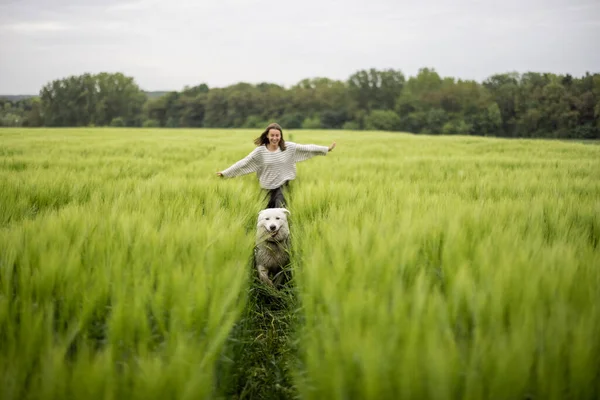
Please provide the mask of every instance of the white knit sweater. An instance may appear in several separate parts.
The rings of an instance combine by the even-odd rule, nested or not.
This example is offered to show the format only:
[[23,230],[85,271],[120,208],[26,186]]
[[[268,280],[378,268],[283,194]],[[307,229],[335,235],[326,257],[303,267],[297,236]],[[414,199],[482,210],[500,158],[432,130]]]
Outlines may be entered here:
[[263,145],[257,147],[247,156],[234,164],[222,172],[224,177],[234,177],[256,172],[259,179],[260,186],[265,189],[274,189],[280,186],[286,181],[295,179],[296,175],[296,163],[303,161],[318,155],[326,155],[328,152],[328,147],[313,144],[303,145],[290,142],[286,142],[286,150],[282,152],[279,146],[276,151],[271,152]]

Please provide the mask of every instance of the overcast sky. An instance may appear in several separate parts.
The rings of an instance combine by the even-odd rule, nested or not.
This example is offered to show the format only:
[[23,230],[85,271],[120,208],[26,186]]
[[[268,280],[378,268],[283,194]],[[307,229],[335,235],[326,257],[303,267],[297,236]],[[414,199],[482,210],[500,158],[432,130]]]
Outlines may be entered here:
[[37,94],[42,86],[52,80],[88,72],[121,72],[133,77],[143,90],[181,90],[184,86],[206,83],[211,87],[220,87],[242,81],[253,83],[268,82],[289,86],[303,79],[317,76],[345,80],[358,69],[400,69],[406,76],[414,76],[421,67],[435,68],[441,75],[480,81],[495,73],[528,71],[566,73],[580,76],[587,72],[600,72],[600,0],[339,0],[161,0],[0,0],[0,94]]

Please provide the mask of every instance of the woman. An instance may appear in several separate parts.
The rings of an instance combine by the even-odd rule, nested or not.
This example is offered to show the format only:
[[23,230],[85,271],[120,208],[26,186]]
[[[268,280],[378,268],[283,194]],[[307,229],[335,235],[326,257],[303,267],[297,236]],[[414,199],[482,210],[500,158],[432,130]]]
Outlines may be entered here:
[[281,127],[276,123],[271,123],[259,137],[255,139],[254,143],[257,147],[247,156],[223,171],[216,173],[220,176],[230,178],[256,172],[258,177],[260,186],[269,192],[270,198],[267,208],[274,208],[285,207],[285,198],[281,188],[296,177],[296,163],[303,161],[318,155],[325,155],[336,147],[335,141],[328,147],[311,144],[307,145],[302,145],[291,142],[285,142]]

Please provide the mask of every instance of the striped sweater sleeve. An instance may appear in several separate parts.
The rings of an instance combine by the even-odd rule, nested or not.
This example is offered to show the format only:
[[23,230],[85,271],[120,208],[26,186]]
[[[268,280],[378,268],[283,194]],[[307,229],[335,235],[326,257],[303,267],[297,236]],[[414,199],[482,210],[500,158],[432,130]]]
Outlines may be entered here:
[[260,148],[258,147],[249,154],[249,155],[242,159],[223,171],[222,172],[223,176],[228,177],[232,177],[244,175],[254,172],[258,171],[260,167],[259,152]]
[[328,151],[329,150],[327,146],[323,146],[311,144],[305,145],[296,144],[295,148],[294,159],[295,162],[300,162],[306,160],[318,155],[327,155]]

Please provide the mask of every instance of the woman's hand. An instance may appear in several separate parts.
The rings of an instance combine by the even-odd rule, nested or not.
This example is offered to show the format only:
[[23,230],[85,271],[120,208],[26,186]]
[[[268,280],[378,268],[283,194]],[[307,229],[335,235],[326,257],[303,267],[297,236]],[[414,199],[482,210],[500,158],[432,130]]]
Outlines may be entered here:
[[336,142],[331,143],[333,144],[328,148],[329,153],[330,152],[335,148],[336,144]]
[[217,172],[216,174],[221,177],[223,176],[222,172]]

